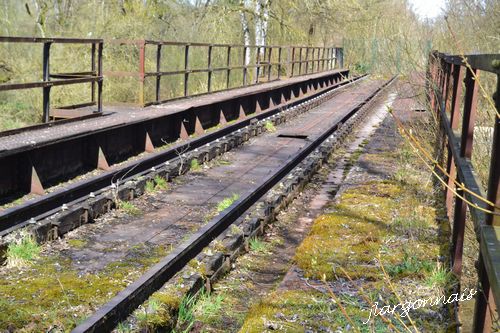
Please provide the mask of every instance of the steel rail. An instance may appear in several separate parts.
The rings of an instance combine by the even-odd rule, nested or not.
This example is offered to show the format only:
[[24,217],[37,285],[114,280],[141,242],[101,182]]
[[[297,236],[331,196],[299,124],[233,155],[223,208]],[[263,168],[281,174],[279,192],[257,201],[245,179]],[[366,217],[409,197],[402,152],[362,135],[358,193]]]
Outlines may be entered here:
[[249,125],[254,121],[263,119],[278,113],[283,109],[294,106],[329,91],[346,86],[361,79],[366,76],[360,76],[342,81],[320,90],[306,97],[276,106],[270,109],[227,126],[217,131],[205,134],[197,138],[175,146],[165,151],[154,153],[142,159],[127,164],[93,177],[70,185],[64,188],[19,205],[0,212],[0,237],[29,224],[31,219],[39,220],[57,213],[62,205],[72,203],[86,199],[91,192],[97,192],[111,185],[114,179],[126,178],[125,180],[136,177],[149,170],[177,157],[179,151],[189,152],[201,147]]
[[110,331],[117,325],[120,320],[124,320],[129,315],[152,294],[160,288],[192,259],[197,255],[214,239],[218,236],[243,214],[247,210],[318,147],[344,123],[348,120],[367,103],[376,96],[396,78],[393,78],[383,84],[359,104],[351,108],[341,120],[337,121],[317,138],[309,143],[296,155],[290,158],[278,171],[271,175],[260,185],[203,226],[193,235],[134,282],[119,293],[84,322],[74,329],[72,333],[106,332]]

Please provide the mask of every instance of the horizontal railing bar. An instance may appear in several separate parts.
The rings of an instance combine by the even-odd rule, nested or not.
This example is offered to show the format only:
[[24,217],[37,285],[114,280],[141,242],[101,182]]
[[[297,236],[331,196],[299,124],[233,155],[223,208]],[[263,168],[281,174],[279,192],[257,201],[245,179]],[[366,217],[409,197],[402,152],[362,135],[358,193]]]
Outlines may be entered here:
[[[500,74],[500,55],[498,54],[479,54],[475,55],[464,55],[468,63],[472,68],[493,73]],[[458,65],[462,66],[466,66],[463,57],[458,55],[451,55],[443,53],[435,53],[436,56],[441,59],[450,64]],[[495,64],[498,62],[499,64]]]
[[199,69],[180,70],[176,71],[156,72],[148,72],[144,73],[144,77],[156,76],[179,75],[187,73],[194,73],[211,72],[220,71],[233,70],[249,68],[263,67],[267,67],[270,65],[274,66],[277,65],[284,65],[284,63],[277,63],[261,62],[260,64],[241,66],[224,67],[220,67],[208,69],[207,68]]
[[60,43],[83,44],[91,44],[102,43],[104,39],[92,39],[70,38],[52,38],[30,37],[16,37],[0,36],[0,42],[13,43]]
[[314,58],[316,59],[302,60],[291,61],[288,63],[293,64],[310,62],[325,61],[330,60],[334,60],[337,58],[333,57],[331,58],[319,58],[321,59]]
[[98,82],[102,80],[102,76],[92,76],[94,77],[76,78],[66,79],[49,81],[45,81],[24,83],[0,84],[0,91],[16,90],[23,89],[27,89],[45,87],[65,85],[84,83],[93,82]]
[[138,72],[119,71],[105,71],[104,74],[105,77],[140,77],[140,73]]
[[49,77],[52,78],[66,79],[71,78],[92,77],[97,76],[97,73],[95,72],[75,72],[73,73],[59,73],[49,74]]
[[224,44],[216,43],[212,44],[210,43],[188,42],[165,41],[144,40],[145,45],[146,44],[156,45],[185,46],[206,47],[210,46],[215,47],[237,47],[258,48],[256,47],[263,48],[275,48],[286,47],[288,46],[276,45],[255,45],[233,44]]

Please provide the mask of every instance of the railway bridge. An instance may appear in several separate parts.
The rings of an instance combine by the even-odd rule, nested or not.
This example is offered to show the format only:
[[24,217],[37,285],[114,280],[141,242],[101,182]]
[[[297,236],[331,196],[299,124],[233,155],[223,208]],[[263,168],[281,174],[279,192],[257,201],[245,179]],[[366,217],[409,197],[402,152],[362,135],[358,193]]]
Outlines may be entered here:
[[[42,81],[0,83],[0,95],[9,99],[17,91],[40,92],[40,123],[0,132],[0,248],[6,265],[0,271],[0,328],[8,330],[95,332],[118,331],[334,331],[458,331],[491,332],[498,329],[500,258],[500,191],[498,91],[499,55],[453,56],[432,51],[426,73],[412,73],[408,81],[396,77],[374,78],[368,73],[353,73],[341,47],[211,44],[167,41],[0,37],[1,44],[41,47]],[[472,162],[479,94],[489,95],[478,78],[480,71],[495,76],[494,115],[488,160],[486,189]],[[65,47],[71,48],[76,64],[55,54]],[[471,275],[467,256],[478,273],[473,282],[460,276]],[[430,143],[420,134],[423,128],[436,138]],[[64,95],[59,88],[76,87],[72,94]],[[396,311],[398,305],[411,304],[405,313]],[[53,71],[78,64],[76,71]],[[116,66],[120,55],[126,57],[121,69]],[[81,103],[74,101],[83,96],[89,99]],[[53,106],[69,100],[71,105]]]

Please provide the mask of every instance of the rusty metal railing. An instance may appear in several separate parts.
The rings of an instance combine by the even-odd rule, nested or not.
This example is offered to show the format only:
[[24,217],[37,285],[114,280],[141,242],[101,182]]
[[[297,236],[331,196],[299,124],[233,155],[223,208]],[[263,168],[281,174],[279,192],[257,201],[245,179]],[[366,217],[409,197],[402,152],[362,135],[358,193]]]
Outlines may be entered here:
[[[97,105],[97,112],[102,113],[102,85],[103,81],[102,72],[102,63],[103,39],[52,38],[13,37],[0,36],[0,43],[34,43],[43,44],[42,80],[36,82],[8,83],[0,84],[0,91],[40,88],[43,88],[43,113],[42,118],[43,122],[48,122],[50,117],[50,95],[52,87],[57,86],[87,83],[91,84],[91,102],[75,105],[66,106],[63,108],[71,108]],[[91,55],[91,71],[64,73],[50,73],[50,52],[52,44],[87,44],[91,45],[90,51]],[[97,102],[96,99],[96,83],[97,85]]]
[[[129,100],[112,99],[106,100],[112,102],[129,102],[131,95],[137,96],[136,101],[141,106],[159,104],[173,99],[196,96],[213,92],[249,86],[281,79],[282,76],[294,77],[343,67],[343,48],[332,47],[258,45],[220,44],[141,40],[106,40],[106,50],[102,39],[51,38],[7,37],[0,37],[0,43],[36,43],[43,44],[42,80],[37,82],[9,83],[0,84],[0,91],[39,88],[43,90],[42,121],[46,122],[55,117],[55,112],[60,110],[51,109],[51,88],[57,86],[87,83],[91,84],[91,102],[61,107],[58,109],[72,109],[97,105],[97,110],[93,113],[102,113],[103,93],[103,77],[131,77],[138,81],[138,92],[135,91],[136,84],[129,86],[125,82],[109,83],[110,89],[124,90],[121,94]],[[51,44],[90,44],[91,71],[50,73]],[[103,72],[103,56],[107,57],[108,67],[112,67],[116,64],[112,49],[113,45],[120,47],[129,45],[135,47],[119,54],[124,55],[126,60],[118,63],[129,70],[119,70],[113,69]],[[166,61],[162,61],[162,52],[168,47],[181,47],[180,54],[168,57]],[[197,74],[206,74],[203,84],[193,85],[191,78]],[[181,68],[169,69],[162,67],[182,58]],[[182,76],[182,81],[177,87],[173,79],[165,81],[165,77]],[[206,59],[201,56],[193,57],[191,53],[201,49],[206,53]],[[223,74],[224,82],[218,81],[214,84],[215,74]],[[145,82],[154,79],[154,88],[148,89]],[[176,95],[174,90],[182,85],[182,94]],[[215,62],[213,54],[217,51],[218,57]],[[166,83],[170,84],[167,90],[163,89]],[[198,62],[197,66],[193,66],[192,62]],[[148,50],[154,52],[152,57]],[[77,114],[71,113],[70,118]],[[152,63],[154,68],[148,68]],[[110,95],[114,92],[108,91]]]
[[[137,72],[123,71],[109,71],[104,74],[111,77],[137,77],[139,82],[139,89],[138,104],[144,106],[162,103],[180,97],[192,97],[216,91],[226,90],[277,80],[284,76],[295,76],[314,73],[341,67],[343,54],[341,48],[330,47],[286,46],[264,45],[218,44],[162,41],[142,40],[131,41],[124,40],[110,40],[108,44],[128,46],[132,45],[138,48],[139,52],[138,68]],[[177,46],[182,48],[182,68],[174,70],[162,70],[162,51],[167,46]],[[180,96],[165,98],[161,95],[162,83],[162,77],[179,75],[183,77],[182,82],[183,90]],[[190,53],[195,48],[201,48],[206,50],[206,65],[200,68],[193,68],[190,63]],[[206,73],[206,84],[203,90],[195,93],[190,93],[190,76],[197,73]],[[155,78],[155,92],[153,100],[148,100],[145,96],[145,81],[149,78]],[[225,64],[221,66],[214,66],[212,54],[217,49],[222,49],[225,53]],[[155,57],[153,61],[155,65],[155,70],[146,71],[146,63],[148,62],[147,47],[154,48]],[[217,72],[225,74],[224,88],[214,89],[213,76]],[[240,72],[241,80],[239,85],[231,87],[230,82],[235,71]],[[240,57],[237,65],[232,64],[236,55]],[[304,59],[300,56],[304,50]],[[288,52],[288,58],[283,54]],[[298,54],[297,59],[294,54]]]
[[[314,47],[294,46],[290,46],[290,52],[291,56],[290,65],[291,68],[290,73],[291,77],[304,74],[312,73],[332,69],[334,68],[336,59],[340,62],[336,65],[339,68],[343,67],[343,49],[334,47]],[[297,67],[298,72],[295,71]]]
[[[473,222],[480,249],[477,266],[479,288],[476,299],[474,318],[474,332],[491,332],[492,318],[500,301],[500,186],[500,120],[499,116],[500,94],[500,54],[453,56],[432,51],[429,58],[428,75],[428,92],[429,102],[439,121],[443,152],[447,155],[446,169],[447,173],[446,204],[453,227],[452,240],[452,271],[459,277],[462,271],[462,260],[467,212]],[[495,113],[492,148],[491,152],[487,195],[476,176],[471,160],[473,151],[474,130],[476,119],[480,71],[496,74],[496,91],[494,95]],[[460,109],[463,104],[462,119],[460,119]]]

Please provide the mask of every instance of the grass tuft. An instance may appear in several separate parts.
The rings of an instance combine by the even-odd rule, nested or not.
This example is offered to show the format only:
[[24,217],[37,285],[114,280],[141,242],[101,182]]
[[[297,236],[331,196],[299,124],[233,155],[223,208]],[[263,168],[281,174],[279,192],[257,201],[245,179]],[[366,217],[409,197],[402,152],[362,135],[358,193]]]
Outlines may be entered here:
[[249,246],[252,251],[263,253],[267,252],[268,246],[265,242],[255,237],[254,237],[249,240]]
[[193,309],[193,313],[198,317],[203,319],[204,322],[213,323],[220,321],[220,317],[217,315],[222,306],[223,296],[221,295],[214,296],[203,291],[202,291],[200,296]]
[[274,132],[276,131],[276,127],[275,126],[272,122],[268,120],[268,121],[265,122],[265,127],[268,132]]
[[154,177],[154,181],[156,185],[155,186],[155,190],[167,190],[168,188],[168,184],[166,179],[158,175]]
[[235,201],[239,199],[240,195],[238,194],[232,194],[232,196],[224,199],[220,202],[218,203],[217,208],[217,213],[219,213],[225,210],[232,205]]
[[430,287],[439,287],[443,288],[449,285],[453,282],[454,276],[452,272],[448,269],[440,266],[442,265],[438,265],[430,272],[429,272],[426,278],[426,284]]
[[156,190],[154,181],[150,180],[151,181],[147,181],[145,187],[145,192],[148,193],[154,193],[155,191]]
[[198,160],[197,159],[193,159],[192,161],[191,159],[190,167],[191,171],[196,172],[201,170],[202,168],[202,166],[200,165]]
[[135,216],[140,215],[142,211],[133,204],[131,202],[119,200],[117,203],[117,208],[130,215]]
[[38,257],[40,252],[41,248],[31,234],[24,231],[19,233],[19,237],[13,242],[9,244],[6,254],[7,262],[7,267],[21,267],[25,266]]

